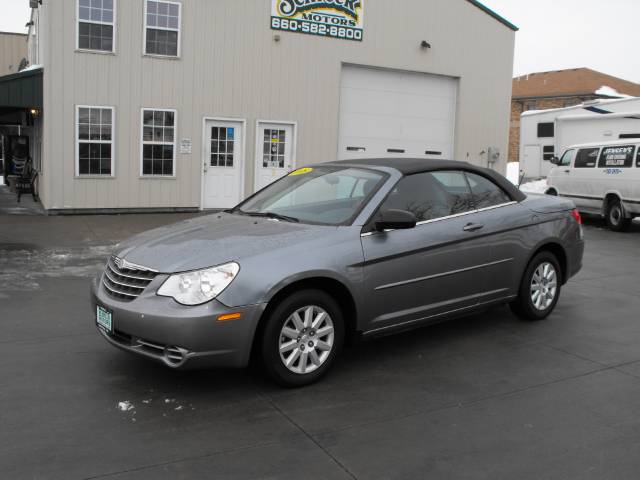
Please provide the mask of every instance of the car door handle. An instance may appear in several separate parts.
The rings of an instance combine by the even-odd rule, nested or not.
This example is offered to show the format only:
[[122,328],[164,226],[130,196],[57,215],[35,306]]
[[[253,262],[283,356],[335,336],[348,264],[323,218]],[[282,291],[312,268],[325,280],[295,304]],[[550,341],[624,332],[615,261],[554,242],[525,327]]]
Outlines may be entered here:
[[563,173],[569,173],[572,171],[568,169],[563,171],[565,172]]
[[463,229],[463,231],[468,232],[472,232],[477,231],[485,227],[484,226],[483,224],[468,223]]

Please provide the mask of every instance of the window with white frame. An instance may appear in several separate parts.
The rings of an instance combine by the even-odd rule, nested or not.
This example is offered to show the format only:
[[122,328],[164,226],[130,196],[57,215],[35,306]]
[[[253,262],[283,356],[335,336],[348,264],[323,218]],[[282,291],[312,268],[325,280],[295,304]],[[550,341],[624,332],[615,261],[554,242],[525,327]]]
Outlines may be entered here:
[[115,0],[78,0],[78,10],[77,14],[78,22],[78,49],[107,52],[114,52]]
[[175,171],[175,134],[176,114],[175,110],[144,109],[142,113],[142,176],[173,176]]
[[147,0],[145,4],[146,5],[145,20],[145,54],[175,57],[179,56],[180,30],[180,22],[181,4],[176,2],[161,1],[153,0]]
[[77,175],[101,175],[110,176],[113,172],[113,126],[114,116],[112,107],[78,106],[77,111]]

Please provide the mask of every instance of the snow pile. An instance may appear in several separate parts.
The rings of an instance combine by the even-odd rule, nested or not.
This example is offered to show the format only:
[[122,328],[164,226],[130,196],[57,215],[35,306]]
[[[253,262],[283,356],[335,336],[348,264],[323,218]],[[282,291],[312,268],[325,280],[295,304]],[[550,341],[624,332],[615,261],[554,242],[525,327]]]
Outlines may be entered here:
[[535,181],[526,183],[521,185],[520,188],[521,191],[527,193],[544,194],[548,188],[546,179],[542,179]]
[[507,164],[506,177],[509,181],[515,185],[518,185],[520,176],[520,166],[519,162],[509,162]]
[[597,95],[601,95],[610,97],[627,98],[633,98],[632,96],[620,93],[618,91],[611,87],[607,86],[603,86],[594,93]]
[[28,71],[30,71],[38,69],[43,68],[43,65],[37,64],[33,64],[35,65],[31,65],[21,70],[20,73]]
[[122,401],[118,403],[118,410],[123,411],[129,411],[134,409],[134,405],[131,402],[127,401]]

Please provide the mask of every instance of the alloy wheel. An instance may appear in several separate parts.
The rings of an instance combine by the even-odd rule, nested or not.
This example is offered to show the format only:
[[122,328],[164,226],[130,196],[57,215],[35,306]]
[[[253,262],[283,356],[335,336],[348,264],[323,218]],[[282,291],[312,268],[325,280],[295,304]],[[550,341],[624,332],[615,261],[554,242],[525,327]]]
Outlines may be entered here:
[[539,265],[534,272],[531,282],[530,291],[531,300],[533,305],[537,310],[542,311],[546,310],[552,303],[556,297],[557,289],[557,273],[555,267],[549,262],[544,262]]
[[297,374],[307,374],[316,370],[326,362],[334,346],[335,335],[333,322],[327,311],[317,306],[309,305],[298,309],[287,318],[281,330],[279,338],[279,351],[281,360],[288,370]]

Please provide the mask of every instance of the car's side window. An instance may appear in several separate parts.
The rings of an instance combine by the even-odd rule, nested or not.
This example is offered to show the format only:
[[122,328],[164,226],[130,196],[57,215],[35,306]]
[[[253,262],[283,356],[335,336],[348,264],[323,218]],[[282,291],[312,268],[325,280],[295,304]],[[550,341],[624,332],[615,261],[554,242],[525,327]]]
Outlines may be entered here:
[[574,164],[574,168],[595,168],[600,150],[600,148],[587,148],[578,150]]
[[512,201],[511,197],[500,187],[490,180],[480,175],[468,172],[466,174],[473,196],[474,204],[477,209],[487,208],[504,204]]
[[564,153],[559,164],[559,166],[567,167],[571,166],[572,163],[575,157],[576,151],[576,150],[571,149],[573,150],[569,150]]
[[638,151],[636,159],[636,167],[640,168],[640,147],[638,147]]
[[408,176],[401,179],[383,203],[380,210],[388,210],[393,209],[409,211],[415,215],[418,222],[436,219],[470,211],[474,209],[469,188],[462,172],[448,171],[444,172],[422,173]]

